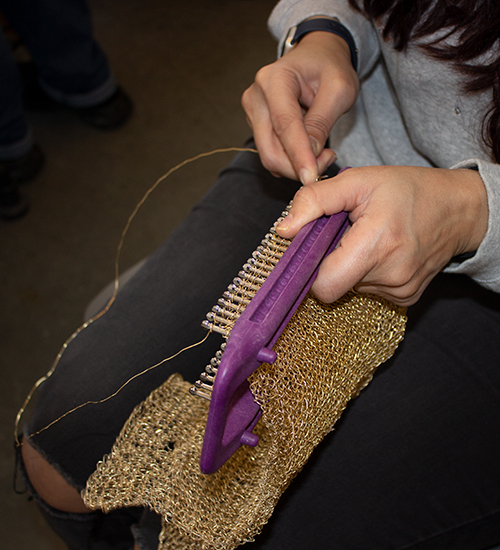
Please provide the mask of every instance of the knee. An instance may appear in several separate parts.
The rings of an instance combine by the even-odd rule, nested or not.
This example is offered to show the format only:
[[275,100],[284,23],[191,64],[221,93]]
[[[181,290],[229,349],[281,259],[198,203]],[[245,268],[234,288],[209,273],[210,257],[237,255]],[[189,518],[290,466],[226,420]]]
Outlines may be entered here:
[[43,500],[52,507],[61,511],[73,513],[87,513],[92,511],[85,506],[79,491],[74,487],[27,441],[24,441],[21,450],[22,458],[27,476],[34,490],[39,496]]

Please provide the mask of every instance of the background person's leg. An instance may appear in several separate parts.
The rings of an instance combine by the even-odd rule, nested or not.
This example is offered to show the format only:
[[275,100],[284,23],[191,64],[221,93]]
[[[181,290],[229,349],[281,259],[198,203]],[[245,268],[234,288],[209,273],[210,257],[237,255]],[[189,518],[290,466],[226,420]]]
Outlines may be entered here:
[[21,157],[30,151],[34,144],[33,139],[24,115],[22,95],[23,90],[20,73],[12,55],[10,46],[3,32],[0,29],[0,76],[1,80],[0,91],[0,162]]
[[[25,118],[23,107],[23,91],[20,73],[11,53],[11,48],[2,30],[0,28],[0,219],[14,220],[20,217],[28,211],[28,200],[18,191],[18,184],[35,176],[42,164],[42,156],[36,154],[33,136]],[[26,161],[31,158],[31,162]]]
[[90,13],[85,0],[0,0],[0,9],[12,27],[20,36],[30,52],[37,69],[41,85],[56,100],[74,107],[85,107],[106,101],[117,89],[106,57],[93,35]]

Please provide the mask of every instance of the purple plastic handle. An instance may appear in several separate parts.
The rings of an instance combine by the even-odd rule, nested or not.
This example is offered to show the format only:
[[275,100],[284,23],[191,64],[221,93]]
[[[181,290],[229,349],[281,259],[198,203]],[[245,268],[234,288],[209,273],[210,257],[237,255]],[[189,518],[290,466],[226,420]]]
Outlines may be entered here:
[[247,379],[263,362],[273,363],[277,356],[272,348],[310,288],[317,274],[321,260],[334,249],[348,225],[348,214],[344,212],[329,217],[324,216],[308,224],[301,229],[266,280],[233,326],[215,378],[207,421],[200,463],[201,472],[208,474],[214,472],[223,465],[242,444],[253,446],[258,445],[258,436],[251,432],[261,415],[260,407],[254,401]]

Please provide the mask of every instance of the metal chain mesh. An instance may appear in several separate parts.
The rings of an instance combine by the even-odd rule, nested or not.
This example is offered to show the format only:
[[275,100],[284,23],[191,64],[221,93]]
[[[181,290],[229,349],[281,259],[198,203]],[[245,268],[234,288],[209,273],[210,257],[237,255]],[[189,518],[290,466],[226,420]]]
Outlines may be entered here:
[[119,436],[111,452],[99,463],[84,492],[84,500],[88,506],[106,511],[127,506],[147,506],[163,517],[163,528],[159,538],[159,550],[230,549],[254,538],[269,519],[280,496],[307,461],[314,448],[333,427],[348,403],[370,381],[377,366],[391,356],[404,336],[405,310],[379,298],[351,292],[334,304],[326,305],[309,296],[304,300],[274,348],[279,359],[272,365],[263,364],[250,378],[252,392],[263,410],[263,416],[255,431],[261,437],[257,448],[243,447],[216,473],[204,476],[198,467],[209,403],[188,394],[190,385],[178,375],[173,375],[134,410]]

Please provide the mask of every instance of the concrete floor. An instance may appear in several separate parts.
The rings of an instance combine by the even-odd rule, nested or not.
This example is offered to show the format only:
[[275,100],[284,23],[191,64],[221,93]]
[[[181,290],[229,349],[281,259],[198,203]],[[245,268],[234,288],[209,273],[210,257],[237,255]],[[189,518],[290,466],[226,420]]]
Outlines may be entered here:
[[[2,547],[11,550],[63,550],[63,546],[45,525],[34,505],[25,497],[12,493],[13,464],[13,432],[15,415],[33,383],[48,370],[62,343],[81,323],[84,309],[93,296],[114,277],[114,255],[122,229],[137,202],[157,178],[185,158],[213,149],[241,145],[250,133],[240,104],[241,92],[250,84],[257,69],[275,58],[275,45],[266,28],[266,19],[276,1],[272,0],[186,0],[179,2],[160,0],[91,0],[96,34],[107,53],[117,77],[135,101],[136,108],[133,118],[123,129],[104,133],[84,125],[69,111],[29,115],[37,140],[48,157],[42,175],[24,188],[32,204],[30,213],[18,222],[0,223],[0,333],[2,382],[0,386],[0,513]],[[196,162],[162,184],[134,222],[123,251],[122,268],[130,266],[155,248],[187,213],[196,200],[209,188],[217,173],[232,157],[227,154]]]

